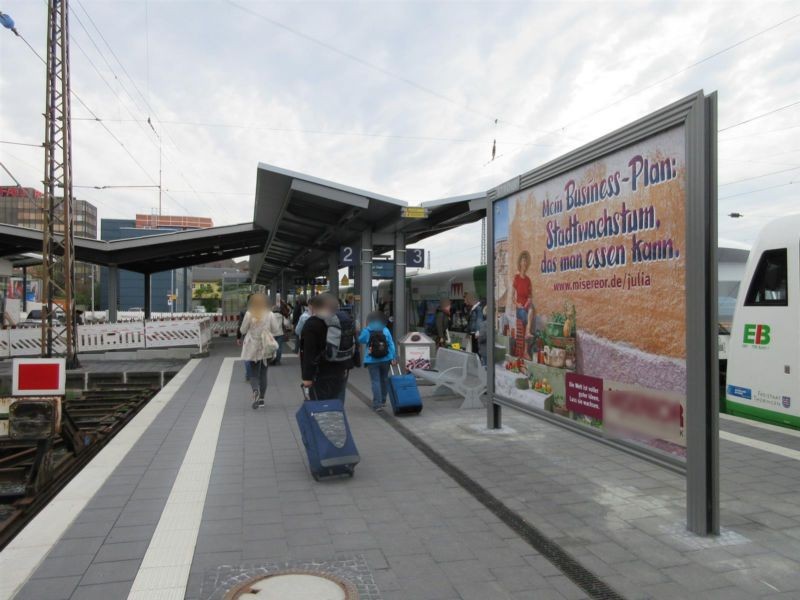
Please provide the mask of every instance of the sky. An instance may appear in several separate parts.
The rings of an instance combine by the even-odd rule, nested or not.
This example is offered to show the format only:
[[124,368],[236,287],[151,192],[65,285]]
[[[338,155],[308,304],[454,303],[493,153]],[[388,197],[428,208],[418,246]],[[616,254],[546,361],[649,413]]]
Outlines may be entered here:
[[[127,218],[157,211],[160,151],[164,214],[210,216],[218,226],[252,220],[257,163],[264,162],[415,203],[485,190],[559,156],[699,89],[719,93],[719,236],[725,239],[750,244],[766,221],[800,209],[800,5],[796,2],[339,2],[285,2],[137,0],[70,0],[73,100],[74,194],[97,205],[101,218]],[[43,141],[44,66],[20,38],[0,28],[0,160],[24,186],[41,187],[43,150],[6,142],[39,144]],[[474,224],[424,241],[434,271],[476,265],[480,258],[480,224]],[[46,1],[0,0],[0,10],[13,16],[20,34],[42,55],[46,33]],[[96,190],[93,186],[147,186]],[[491,161],[492,141],[497,139],[497,157]],[[13,182],[0,170],[0,185]]]

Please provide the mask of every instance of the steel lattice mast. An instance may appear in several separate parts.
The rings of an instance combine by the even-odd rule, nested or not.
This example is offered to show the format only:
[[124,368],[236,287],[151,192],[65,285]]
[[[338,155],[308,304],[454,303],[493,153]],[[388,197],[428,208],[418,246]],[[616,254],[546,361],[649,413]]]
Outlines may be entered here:
[[[41,344],[42,356],[47,357],[62,355],[66,357],[68,368],[77,366],[76,318],[74,300],[74,284],[75,278],[73,220],[71,123],[70,118],[70,78],[68,4],[67,0],[48,0],[47,79],[45,123],[44,221],[43,238],[43,285],[45,297],[42,312],[42,333]],[[60,323],[55,314],[55,300],[58,296],[63,299],[64,323]]]

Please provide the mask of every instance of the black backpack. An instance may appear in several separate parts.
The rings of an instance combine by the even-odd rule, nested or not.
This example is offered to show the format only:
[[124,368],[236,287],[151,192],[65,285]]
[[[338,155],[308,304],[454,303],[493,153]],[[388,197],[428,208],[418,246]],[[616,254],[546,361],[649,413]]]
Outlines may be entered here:
[[374,330],[370,332],[368,348],[370,356],[377,359],[386,358],[389,354],[389,346],[388,341],[383,331],[376,331]]
[[355,326],[354,321],[350,315],[343,311],[339,311],[336,313],[323,319],[327,327],[326,340],[326,347],[323,355],[323,359],[328,362],[344,362],[353,359],[355,350]]

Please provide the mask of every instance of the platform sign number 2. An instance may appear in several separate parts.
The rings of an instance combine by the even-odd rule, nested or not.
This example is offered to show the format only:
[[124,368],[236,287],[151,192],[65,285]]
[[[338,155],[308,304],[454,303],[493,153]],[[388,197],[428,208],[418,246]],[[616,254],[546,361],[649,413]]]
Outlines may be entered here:
[[339,250],[339,262],[340,266],[353,266],[359,263],[358,256],[358,248],[351,246],[342,246]]
[[424,268],[425,264],[425,249],[408,248],[406,251],[406,263],[408,267],[420,268]]

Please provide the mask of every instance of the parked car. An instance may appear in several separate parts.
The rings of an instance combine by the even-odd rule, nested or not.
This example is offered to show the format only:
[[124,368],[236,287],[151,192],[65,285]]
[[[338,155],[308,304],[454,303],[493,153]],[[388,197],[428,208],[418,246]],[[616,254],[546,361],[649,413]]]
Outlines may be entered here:
[[[28,312],[25,320],[20,323],[20,326],[27,327],[37,327],[42,325],[42,309],[35,309]],[[56,309],[55,316],[56,320],[60,323],[65,323],[65,316],[63,310],[59,309]]]

